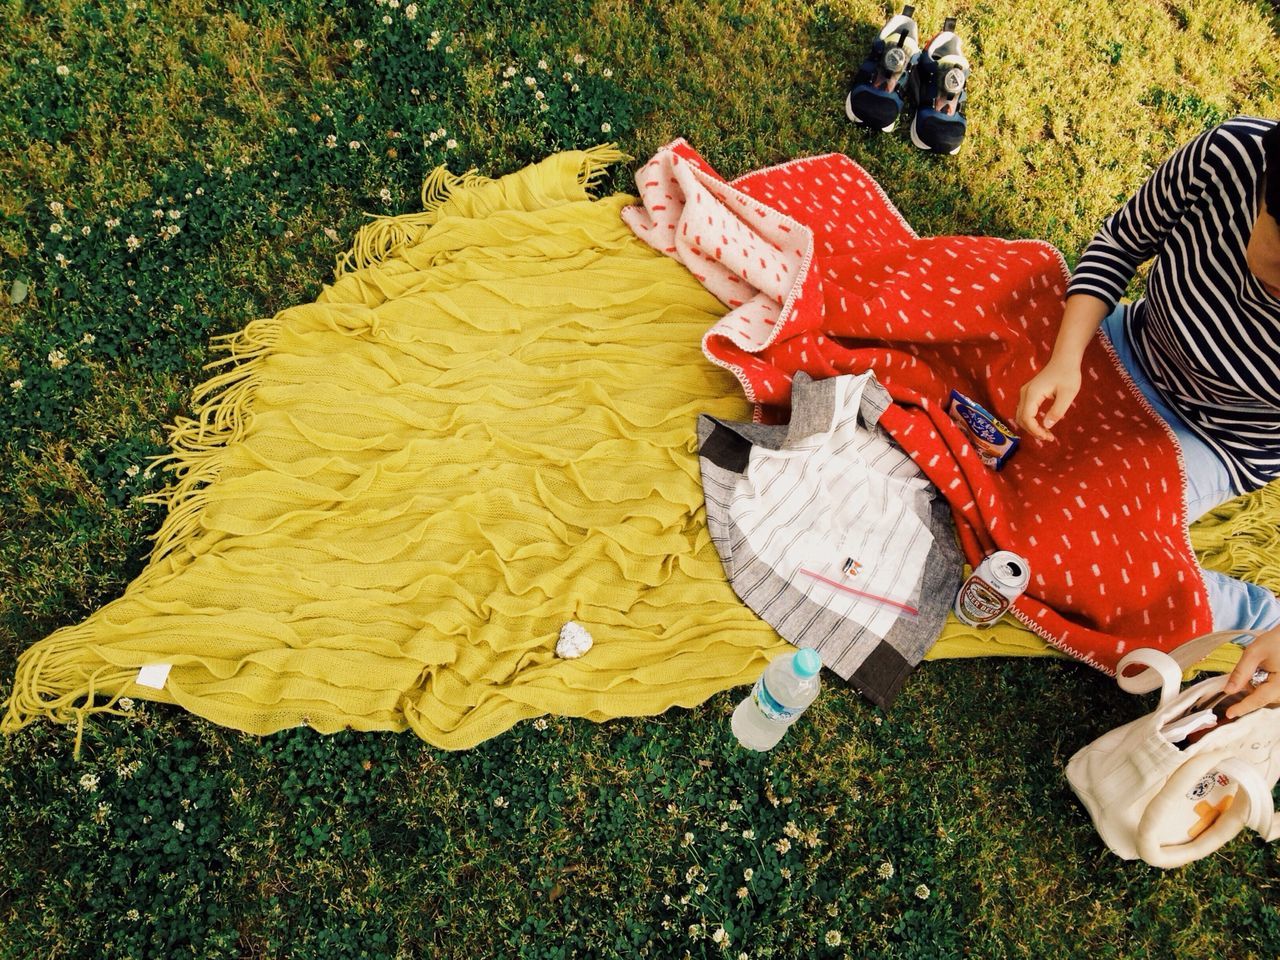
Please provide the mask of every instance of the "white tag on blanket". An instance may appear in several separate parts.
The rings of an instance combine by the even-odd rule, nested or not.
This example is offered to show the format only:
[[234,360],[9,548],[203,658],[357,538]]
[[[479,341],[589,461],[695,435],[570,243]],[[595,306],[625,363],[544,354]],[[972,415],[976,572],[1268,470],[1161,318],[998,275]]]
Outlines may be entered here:
[[144,666],[140,669],[135,681],[137,685],[159,690],[164,688],[166,681],[171,669],[171,664],[165,663],[163,664],[151,664]]

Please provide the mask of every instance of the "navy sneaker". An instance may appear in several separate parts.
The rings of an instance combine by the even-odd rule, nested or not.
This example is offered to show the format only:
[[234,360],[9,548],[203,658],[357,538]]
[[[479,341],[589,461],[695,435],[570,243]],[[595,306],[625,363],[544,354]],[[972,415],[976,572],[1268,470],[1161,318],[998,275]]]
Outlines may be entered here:
[[914,7],[907,5],[901,14],[892,16],[870,46],[867,56],[857,71],[846,99],[845,110],[848,118],[856,124],[885,132],[893,131],[904,105],[904,96],[911,71],[920,54],[917,25],[913,18]]
[[965,107],[967,96],[965,89],[970,70],[969,62],[962,52],[960,39],[954,32],[955,18],[947,18],[941,32],[931,39],[920,56],[911,77],[912,93],[917,106],[910,130],[911,141],[919,148],[942,154],[954,154],[958,152],[965,137],[967,126]]

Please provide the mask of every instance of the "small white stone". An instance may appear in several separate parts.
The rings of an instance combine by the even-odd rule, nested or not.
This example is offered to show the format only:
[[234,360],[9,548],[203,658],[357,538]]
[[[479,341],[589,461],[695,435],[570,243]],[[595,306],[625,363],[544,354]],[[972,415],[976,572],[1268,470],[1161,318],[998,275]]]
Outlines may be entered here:
[[555,654],[563,659],[574,659],[582,656],[593,646],[593,639],[590,633],[579,624],[573,621],[569,621],[561,628]]

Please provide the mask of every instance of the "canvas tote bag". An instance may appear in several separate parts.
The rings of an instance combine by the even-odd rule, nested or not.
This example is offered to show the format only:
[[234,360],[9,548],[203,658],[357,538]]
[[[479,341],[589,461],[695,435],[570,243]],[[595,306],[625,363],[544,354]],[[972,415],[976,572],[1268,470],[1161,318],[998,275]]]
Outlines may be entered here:
[[1274,810],[1272,789],[1280,775],[1280,706],[1265,707],[1214,728],[1181,749],[1162,729],[1193,711],[1199,700],[1224,689],[1228,678],[1224,675],[1201,681],[1180,692],[1183,666],[1194,664],[1222,643],[1242,636],[1257,635],[1257,631],[1220,631],[1195,639],[1169,653],[1146,648],[1133,651],[1118,662],[1117,681],[1128,692],[1143,693],[1160,688],[1160,703],[1153,712],[1111,731],[1077,752],[1067,763],[1066,778],[1083,803],[1107,847],[1124,859],[1140,858],[1155,867],[1179,867],[1212,853],[1247,826],[1271,842],[1280,836],[1280,817]]

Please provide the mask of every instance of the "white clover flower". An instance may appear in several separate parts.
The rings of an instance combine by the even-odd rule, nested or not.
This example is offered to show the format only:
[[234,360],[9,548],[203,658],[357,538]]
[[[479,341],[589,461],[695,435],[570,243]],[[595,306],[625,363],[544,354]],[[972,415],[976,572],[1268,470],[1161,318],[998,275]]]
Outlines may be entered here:
[[91,232],[90,226],[86,225],[81,228],[81,234],[86,237],[90,236]]
[[152,213],[153,219],[159,220],[163,219],[165,214],[163,208],[155,208]]
[[533,722],[533,725],[536,730],[543,731],[548,728],[548,722],[545,717],[540,717]]
[[400,4],[400,0],[387,0],[387,6],[393,9],[399,8]]
[[167,213],[168,217],[172,220],[176,220],[180,219],[181,215],[181,211],[177,209],[169,209]]
[[331,134],[326,136],[325,141],[325,146],[328,148],[334,148],[337,144],[337,139],[336,135]]
[[510,80],[503,80],[500,86],[504,89],[510,88],[511,84]]
[[611,68],[607,68],[602,71],[602,76],[609,78],[613,76],[613,72]]
[[446,149],[456,149],[458,145],[457,139],[449,138],[446,143]]
[[135,251],[141,245],[141,241],[135,235],[131,234],[126,239],[126,245],[129,251]]
[[755,839],[755,834],[753,829],[747,829],[742,831],[742,835],[743,839],[751,840]]
[[179,819],[172,822],[172,826],[179,832],[185,832],[185,823],[180,819]]
[[728,808],[731,812],[735,812],[742,809],[742,804],[737,799],[733,799],[729,801]]
[[418,8],[416,4],[412,3],[405,7],[405,18],[411,21],[417,18]]
[[914,893],[916,897],[922,900],[928,899],[930,895],[930,888],[922,883],[915,888]]
[[524,81],[526,85],[532,88],[536,87],[536,79],[530,76],[525,76]]
[[694,893],[699,896],[705,895],[708,889],[705,883],[699,883],[695,888]]
[[71,263],[68,257],[62,253],[57,253],[54,258],[59,267],[64,269]]
[[411,89],[411,94],[415,96],[420,95],[420,90],[415,87]]
[[801,836],[801,833],[794,821],[788,821],[784,827],[783,832],[786,836],[797,839]]
[[47,359],[53,369],[58,370],[66,367],[69,363],[63,351],[55,349],[49,352]]
[[692,883],[699,873],[701,868],[695,864],[688,868],[685,875],[685,883]]
[[509,802],[502,796],[500,795],[494,798],[493,803],[494,806],[500,808],[505,808],[509,807]]
[[166,227],[166,232],[170,238],[171,237],[178,235],[182,229],[178,224],[171,224]]
[[688,937],[696,939],[700,933],[700,926],[697,924],[691,924],[687,929]]
[[583,55],[579,53],[574,55],[573,60],[574,64],[579,66],[585,63],[587,58]]
[[62,232],[62,225],[56,222],[50,225],[50,233],[54,234],[58,234]]
[[788,868],[784,867],[779,870],[780,876],[785,880],[790,880],[792,875],[792,871]]
[[790,851],[791,845],[790,840],[784,837],[775,842],[774,846],[779,854],[785,854]]
[[86,773],[79,779],[79,786],[84,790],[88,792],[96,791],[99,784],[99,779],[97,775],[90,773]]
[[387,188],[383,187],[379,194],[379,198],[385,203],[390,202],[392,198],[391,191]]
[[118,702],[119,707],[126,711],[132,711],[135,706],[135,702],[130,697],[122,697]]
[[827,905],[826,911],[830,917],[835,917],[839,915],[839,909],[836,903],[831,903]]
[[[358,38],[353,41],[353,48],[358,52],[364,49],[366,45],[366,41],[361,38]],[[292,127],[290,132],[293,132]]]
[[339,236],[336,230],[331,227],[326,227],[322,229],[326,237],[335,242],[339,241]]
[[888,879],[894,876],[895,870],[891,862],[885,861],[877,868],[877,875],[883,879]]
[[546,71],[549,69],[548,62],[544,59],[540,59],[537,64],[539,69]]
[[16,392],[20,391],[24,388],[25,382],[23,379],[19,378],[10,382],[10,387],[12,391]]
[[834,947],[840,945],[842,941],[842,937],[840,932],[836,930],[829,930],[825,935],[825,941],[827,945]]
[[438,30],[433,30],[429,36],[430,41],[434,43],[438,43],[441,39],[441,35]]
[[130,465],[125,472],[127,476],[131,478],[137,476],[139,472],[140,468],[136,465]]
[[753,868],[746,868],[743,873],[744,881],[749,882],[753,879],[754,873]]
[[690,846],[694,840],[694,834],[691,832],[685,832],[682,839],[682,846]]
[[671,905],[671,899],[670,894],[664,894],[663,899],[663,903],[666,907]]
[[612,129],[610,122],[605,122],[601,124],[601,132],[606,133],[610,133]]
[[577,83],[573,83],[571,87],[571,91],[575,93],[580,91],[580,87]]
[[540,101],[545,99],[545,93],[541,90],[535,90],[535,99]]
[[131,921],[136,921],[140,919],[140,913],[135,907],[126,912],[125,917]]
[[104,226],[109,230],[113,230],[120,225],[121,222],[119,218],[112,217],[104,221]]
[[392,22],[392,17],[389,15],[383,15],[382,20],[383,25],[390,25]]
[[712,934],[712,940],[717,944],[725,944],[728,940],[728,935],[724,928],[718,926]]
[[57,75],[61,77],[66,77],[69,75],[70,71],[69,67],[64,64],[59,64],[56,68]]
[[514,77],[518,71],[516,66],[512,65],[505,68],[502,75],[506,78]]
[[81,343],[91,345],[97,340],[94,334],[90,332],[86,332],[81,339]]
[[56,217],[62,218],[65,208],[62,202],[56,201],[50,201],[49,206],[50,212]]
[[549,109],[549,105],[544,102],[539,104],[540,112],[547,112]]
[[738,888],[736,894],[739,899],[745,899],[749,894],[748,888],[744,886]]
[[349,149],[353,151],[360,149],[361,145],[361,142],[357,140],[351,140],[348,145]]
[[[198,187],[195,191],[196,196],[201,196],[205,193],[203,187]],[[290,128],[293,133],[297,133],[296,128]]]
[[224,166],[222,169],[222,173],[226,176],[230,176],[232,172],[231,168],[228,166]]

